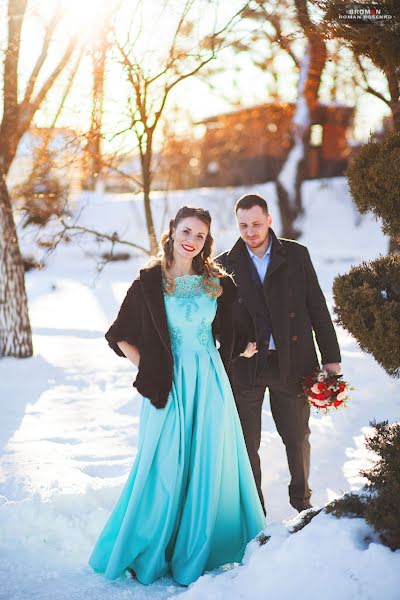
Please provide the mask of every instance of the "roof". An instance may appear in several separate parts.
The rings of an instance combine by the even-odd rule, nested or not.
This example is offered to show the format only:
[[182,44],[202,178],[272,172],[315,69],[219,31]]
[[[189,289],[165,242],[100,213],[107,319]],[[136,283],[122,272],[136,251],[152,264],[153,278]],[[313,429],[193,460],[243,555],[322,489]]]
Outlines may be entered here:
[[[234,115],[238,115],[248,113],[258,109],[264,109],[268,107],[278,107],[284,109],[289,109],[287,108],[295,109],[296,104],[292,102],[274,101],[276,100],[245,107],[242,106],[233,108],[234,109],[216,115],[210,116],[196,122],[194,124],[204,124],[211,123],[218,120],[223,117],[228,117]],[[320,103],[319,108],[323,111],[333,112],[336,109],[350,116],[354,113],[355,107],[336,102],[330,103]]]

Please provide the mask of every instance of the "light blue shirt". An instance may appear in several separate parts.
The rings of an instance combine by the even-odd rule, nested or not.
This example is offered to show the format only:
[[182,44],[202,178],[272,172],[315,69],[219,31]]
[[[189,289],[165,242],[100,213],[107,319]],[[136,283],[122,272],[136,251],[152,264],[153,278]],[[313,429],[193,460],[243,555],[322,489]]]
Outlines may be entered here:
[[[270,261],[272,245],[272,238],[266,251],[262,257],[256,256],[246,243],[247,250],[255,266],[261,282],[265,282],[264,281],[266,274]],[[271,335],[269,345],[269,349],[276,349],[275,343],[272,334]]]

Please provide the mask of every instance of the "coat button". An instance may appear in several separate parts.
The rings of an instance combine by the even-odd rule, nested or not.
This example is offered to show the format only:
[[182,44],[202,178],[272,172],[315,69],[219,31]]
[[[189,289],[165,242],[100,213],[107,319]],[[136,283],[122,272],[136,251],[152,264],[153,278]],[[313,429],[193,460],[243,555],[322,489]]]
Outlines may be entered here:
[[293,342],[297,342],[298,340],[298,336],[294,335],[295,336],[291,336],[293,337],[291,338]]
[[239,297],[238,299],[238,303],[243,303],[243,298]]
[[293,312],[291,312],[289,316],[291,317],[289,318],[294,318],[295,317],[295,313]]

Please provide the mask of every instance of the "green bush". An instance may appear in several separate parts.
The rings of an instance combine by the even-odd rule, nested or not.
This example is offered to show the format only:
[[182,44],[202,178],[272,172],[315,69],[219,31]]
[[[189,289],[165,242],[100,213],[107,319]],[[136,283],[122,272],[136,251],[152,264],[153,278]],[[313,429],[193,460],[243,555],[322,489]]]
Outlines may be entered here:
[[351,162],[348,168],[347,173],[351,194],[360,212],[364,214],[370,211],[378,218],[382,218],[384,233],[399,240],[400,234],[400,132],[386,136],[380,143],[370,141],[362,147],[359,153]]
[[375,530],[379,535],[382,542],[393,550],[400,549],[400,423],[390,424],[385,421],[380,423],[371,423],[374,432],[366,438],[366,446],[374,455],[375,460],[372,467],[361,471],[361,475],[367,479],[367,483],[361,491],[348,493],[330,503],[323,509],[315,509],[307,511],[299,523],[292,529],[291,533],[296,533],[308,525],[321,510],[338,518],[343,517],[355,517],[364,518]]
[[368,482],[366,489],[368,496],[365,513],[365,519],[380,535],[383,542],[394,550],[400,549],[400,427],[400,423],[390,424],[386,421],[379,423],[371,423],[374,429],[373,434],[366,439],[366,447],[377,456],[377,462],[370,469],[362,471],[361,475],[367,478]]
[[367,502],[367,498],[360,494],[352,492],[346,494],[342,497],[333,501],[327,505],[325,510],[328,514],[332,514],[337,517],[365,517]]
[[346,274],[335,278],[333,286],[335,305],[334,310],[337,317],[336,321],[348,330],[357,340],[362,350],[372,354],[377,361],[386,371],[391,376],[400,377],[400,256],[391,254],[354,267]]
[[386,421],[379,423],[371,423],[374,430],[372,434],[366,437],[366,447],[375,454],[376,462],[370,469],[361,471],[361,475],[366,477],[368,481],[361,494],[349,493],[329,504],[325,510],[337,517],[345,516],[362,517],[378,532],[383,543],[393,550],[400,549],[400,423],[390,424]]

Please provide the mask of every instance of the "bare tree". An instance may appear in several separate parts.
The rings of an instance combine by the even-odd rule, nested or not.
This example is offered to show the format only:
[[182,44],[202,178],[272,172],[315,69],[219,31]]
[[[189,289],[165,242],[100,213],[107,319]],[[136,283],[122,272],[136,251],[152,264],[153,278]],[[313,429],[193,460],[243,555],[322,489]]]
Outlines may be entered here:
[[91,54],[93,76],[92,99],[92,110],[91,121],[86,149],[88,161],[88,185],[89,189],[95,189],[96,183],[101,176],[102,168],[102,153],[101,149],[102,135],[103,108],[105,89],[106,60],[109,47],[109,43],[107,38],[110,31],[109,27],[104,27],[94,39]]
[[69,63],[77,45],[76,36],[72,36],[55,66],[39,86],[38,82],[48,55],[54,33],[61,18],[56,10],[46,26],[42,42],[42,46],[23,93],[20,88],[19,69],[19,61],[21,45],[21,31],[27,8],[27,0],[9,0],[7,18],[7,44],[4,61],[3,106],[3,115],[0,127],[0,356],[28,357],[32,355],[32,340],[24,278],[24,270],[9,196],[6,183],[6,177],[16,153],[19,142],[32,123],[33,117],[46,98],[50,90]]
[[295,0],[296,17],[306,39],[306,47],[305,54],[300,64],[297,100],[292,126],[293,145],[277,179],[277,189],[281,213],[284,236],[296,238],[300,233],[295,224],[297,217],[303,210],[301,192],[301,186],[304,179],[304,167],[310,144],[310,133],[313,120],[313,115],[319,103],[319,92],[322,74],[327,58],[327,50],[320,28],[311,20],[307,0]]
[[313,22],[310,5],[306,0],[252,0],[242,16],[256,23],[257,27],[252,33],[250,44],[243,42],[243,49],[253,52],[253,46],[260,48],[260,42],[265,44],[264,51],[258,50],[255,55],[255,64],[264,70],[272,65],[278,50],[283,51],[292,59],[294,69],[298,70],[297,98],[291,124],[291,141],[288,153],[276,178],[276,186],[282,225],[282,236],[296,239],[301,234],[295,221],[303,210],[301,188],[305,173],[304,167],[310,144],[310,133],[314,113],[318,105],[321,78],[327,58],[326,44],[319,25]]
[[[239,20],[243,7],[229,18],[220,28],[213,23],[208,33],[197,34],[193,14],[193,8],[201,9],[201,1],[186,0],[180,12],[176,17],[176,23],[170,43],[157,65],[145,63],[139,49],[143,31],[139,31],[134,40],[129,35],[125,43],[116,42],[122,65],[131,88],[129,100],[129,127],[135,135],[141,166],[144,208],[150,245],[150,253],[156,253],[158,244],[151,206],[151,192],[153,176],[153,162],[155,137],[169,97],[176,86],[186,80],[197,75],[206,65],[216,58],[218,52],[226,45],[225,38],[226,33],[231,30]],[[171,13],[171,3],[167,1],[163,5],[164,14]]]

